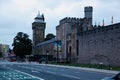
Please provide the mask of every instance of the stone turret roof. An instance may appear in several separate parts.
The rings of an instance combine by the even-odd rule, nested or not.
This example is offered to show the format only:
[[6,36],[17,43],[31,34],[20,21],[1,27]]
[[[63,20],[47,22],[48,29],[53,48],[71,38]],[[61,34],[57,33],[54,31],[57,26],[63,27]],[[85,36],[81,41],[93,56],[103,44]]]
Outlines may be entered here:
[[44,15],[42,14],[41,16],[39,11],[38,14],[35,18],[35,21],[33,22],[44,22]]

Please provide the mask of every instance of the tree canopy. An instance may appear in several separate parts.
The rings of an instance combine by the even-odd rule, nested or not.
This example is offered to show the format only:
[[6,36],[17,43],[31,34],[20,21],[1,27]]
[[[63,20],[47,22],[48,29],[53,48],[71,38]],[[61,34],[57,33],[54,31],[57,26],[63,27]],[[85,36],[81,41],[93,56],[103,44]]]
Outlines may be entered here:
[[46,35],[45,41],[49,40],[56,37],[55,36],[55,35],[50,33]]
[[13,50],[17,57],[19,57],[21,59],[25,57],[25,55],[30,55],[32,52],[32,40],[28,38],[30,37],[25,33],[21,32],[18,32],[14,39],[12,46],[13,46]]

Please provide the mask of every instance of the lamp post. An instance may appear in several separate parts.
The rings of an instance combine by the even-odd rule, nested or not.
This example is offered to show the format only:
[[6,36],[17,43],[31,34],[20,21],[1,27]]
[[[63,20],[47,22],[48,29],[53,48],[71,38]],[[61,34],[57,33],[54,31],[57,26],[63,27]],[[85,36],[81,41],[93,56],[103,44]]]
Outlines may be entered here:
[[59,55],[58,46],[58,40],[57,43],[57,63],[58,61],[58,53]]
[[102,62],[98,63],[100,64],[100,69],[102,69],[103,62],[102,64]]
[[49,54],[47,49],[46,52],[46,65],[48,62],[48,54]]
[[57,62],[58,60],[58,42],[56,40],[54,43],[54,48],[55,56],[54,61]]

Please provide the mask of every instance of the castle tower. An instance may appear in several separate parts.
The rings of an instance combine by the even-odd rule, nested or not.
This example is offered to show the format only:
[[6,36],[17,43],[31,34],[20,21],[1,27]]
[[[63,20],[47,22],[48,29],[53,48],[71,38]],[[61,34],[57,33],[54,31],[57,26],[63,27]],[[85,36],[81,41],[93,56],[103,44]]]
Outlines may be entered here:
[[84,8],[85,18],[86,18],[90,20],[90,25],[92,25],[92,16],[93,10],[92,6],[88,6]]
[[92,16],[93,8],[90,6],[88,6],[84,8],[84,12],[85,16],[84,18],[84,22],[82,26],[83,27],[83,31],[91,30],[92,28]]
[[35,18],[35,20],[32,24],[33,36],[33,45],[32,54],[38,54],[36,46],[37,44],[44,41],[45,32],[46,24],[44,20],[44,15],[42,15],[44,14],[40,15],[39,11],[38,14]]

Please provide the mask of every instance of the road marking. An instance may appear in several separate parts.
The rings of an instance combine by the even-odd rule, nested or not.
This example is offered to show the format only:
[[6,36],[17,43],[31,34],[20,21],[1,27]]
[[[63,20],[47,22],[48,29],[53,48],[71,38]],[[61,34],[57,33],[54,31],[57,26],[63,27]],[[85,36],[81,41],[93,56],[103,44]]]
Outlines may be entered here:
[[40,79],[41,80],[45,80],[43,78],[37,77],[27,73],[17,70],[14,71],[24,74],[25,74],[34,78]]
[[34,70],[30,70],[32,71],[30,72],[39,73],[39,71]]
[[[31,73],[32,72],[40,73],[37,71],[43,71],[43,70],[30,67],[20,66],[23,68],[31,69]],[[69,75],[63,74],[61,75],[63,76],[76,79],[81,79],[78,77]],[[51,74],[58,74],[56,72],[48,71],[44,71]],[[49,67],[49,69],[50,69],[50,68]],[[33,70],[34,70],[34,71],[33,72]]]
[[80,79],[79,77],[69,75],[63,74],[61,75],[67,77],[71,78]]
[[56,72],[48,71],[44,71],[51,74],[56,74]]
[[[32,67],[18,66],[22,68],[29,69],[31,70],[31,72],[33,71],[34,72],[33,70],[35,70],[36,72],[39,72],[39,73],[42,72],[44,70],[33,68]],[[39,71],[41,71],[39,72]]]
[[[43,70],[30,67],[21,66],[22,68],[31,69],[31,72],[40,73],[39,71],[41,71],[42,73]],[[56,72],[48,71],[44,71],[51,74],[56,74]]]

